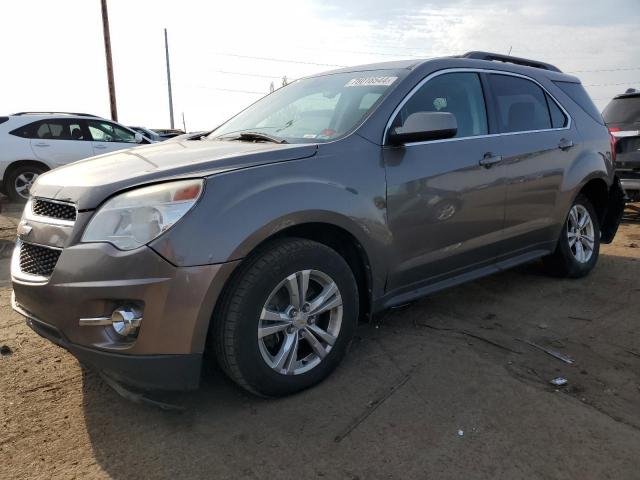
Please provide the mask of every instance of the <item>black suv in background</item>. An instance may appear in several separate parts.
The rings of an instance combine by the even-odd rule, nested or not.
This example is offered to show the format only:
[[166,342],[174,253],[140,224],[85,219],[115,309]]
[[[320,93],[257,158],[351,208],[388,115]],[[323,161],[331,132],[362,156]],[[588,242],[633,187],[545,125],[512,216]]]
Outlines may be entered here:
[[613,146],[612,150],[615,156],[616,171],[627,194],[632,201],[640,201],[640,90],[630,89],[623,94],[617,95],[607,106],[603,112],[604,119],[613,137]]

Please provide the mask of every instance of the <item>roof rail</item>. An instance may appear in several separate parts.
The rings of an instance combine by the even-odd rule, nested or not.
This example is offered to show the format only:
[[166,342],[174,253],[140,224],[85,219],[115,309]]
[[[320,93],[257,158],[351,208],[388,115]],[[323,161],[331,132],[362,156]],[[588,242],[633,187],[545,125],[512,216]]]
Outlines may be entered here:
[[534,60],[488,52],[478,51],[472,51],[461,55],[461,58],[476,59],[480,60],[497,61],[509,63],[558,72],[562,73],[560,69],[553,65],[546,63]]
[[99,118],[97,115],[89,114],[85,113],[67,112],[44,111],[30,111],[28,112],[20,112],[12,114],[13,116],[32,115],[44,115],[59,114],[79,116],[83,116]]

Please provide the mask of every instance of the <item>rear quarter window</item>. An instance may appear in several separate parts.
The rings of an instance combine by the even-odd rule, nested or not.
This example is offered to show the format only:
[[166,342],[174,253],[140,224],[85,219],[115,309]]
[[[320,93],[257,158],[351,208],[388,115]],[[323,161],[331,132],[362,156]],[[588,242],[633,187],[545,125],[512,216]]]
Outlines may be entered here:
[[598,109],[595,105],[582,85],[579,83],[556,81],[552,82],[557,86],[576,103],[591,117],[597,122],[604,125],[604,121]]
[[604,119],[607,124],[614,123],[640,123],[640,96],[632,96],[628,97],[625,97],[613,99],[607,106],[603,112]]

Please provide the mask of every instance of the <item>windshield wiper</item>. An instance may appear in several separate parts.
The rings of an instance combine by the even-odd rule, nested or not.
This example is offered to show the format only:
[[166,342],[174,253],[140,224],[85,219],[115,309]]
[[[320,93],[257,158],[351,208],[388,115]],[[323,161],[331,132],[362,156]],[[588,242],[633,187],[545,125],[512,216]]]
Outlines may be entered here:
[[288,143],[287,141],[281,138],[264,133],[255,131],[251,131],[247,132],[243,132],[236,136],[228,139],[228,140],[251,141],[266,141],[274,143],[283,144]]

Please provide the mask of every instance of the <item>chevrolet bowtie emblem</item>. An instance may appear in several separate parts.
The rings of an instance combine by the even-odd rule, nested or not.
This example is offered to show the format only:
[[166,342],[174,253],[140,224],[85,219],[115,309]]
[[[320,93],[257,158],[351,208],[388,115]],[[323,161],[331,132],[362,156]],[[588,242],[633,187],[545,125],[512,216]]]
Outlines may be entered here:
[[26,223],[20,223],[17,229],[17,233],[19,237],[28,237],[32,231],[33,227],[30,225]]

